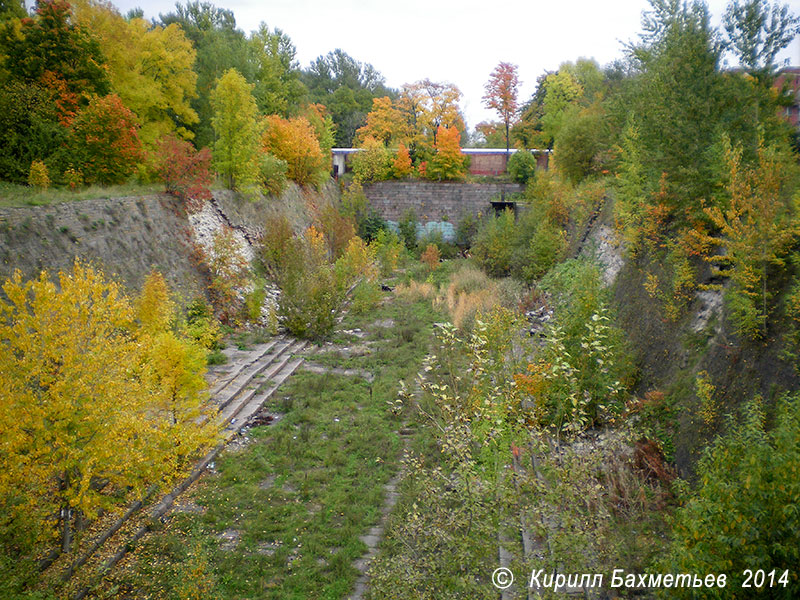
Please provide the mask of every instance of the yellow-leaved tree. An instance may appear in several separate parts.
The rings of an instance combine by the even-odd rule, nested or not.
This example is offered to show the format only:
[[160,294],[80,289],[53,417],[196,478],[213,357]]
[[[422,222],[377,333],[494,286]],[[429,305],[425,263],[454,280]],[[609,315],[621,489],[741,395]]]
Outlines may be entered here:
[[170,465],[170,470],[177,472],[198,449],[214,441],[216,433],[212,419],[203,419],[202,409],[207,398],[204,375],[206,366],[207,350],[196,341],[183,333],[175,331],[171,325],[176,321],[174,304],[170,299],[169,289],[163,277],[157,270],[147,277],[140,296],[136,304],[137,318],[141,326],[140,336],[144,346],[143,371],[146,375],[143,379],[151,390],[151,410],[158,415],[158,426],[162,432],[161,449],[163,460]]
[[366,116],[366,125],[358,129],[356,133],[356,141],[360,144],[370,136],[388,146],[409,140],[411,136],[410,128],[403,112],[395,106],[389,96],[381,98],[374,98],[372,109]]
[[154,319],[148,324],[136,322],[137,311],[118,285],[89,266],[76,262],[71,273],[60,272],[57,285],[44,271],[38,279],[25,282],[18,271],[2,286],[7,300],[0,300],[0,455],[0,527],[9,530],[20,524],[27,529],[32,547],[38,542],[49,544],[60,536],[61,551],[70,552],[75,522],[96,516],[99,510],[140,497],[151,484],[169,484],[185,466],[184,458],[204,442],[187,410],[179,428],[163,415],[167,397],[178,395],[192,400],[199,407],[202,397],[197,388],[203,371],[191,360],[176,361],[158,354],[153,340],[162,335],[163,318]]
[[185,138],[191,138],[191,132],[186,128],[199,120],[189,101],[197,96],[196,88],[197,76],[193,68],[196,54],[192,44],[178,24],[172,24],[165,27],[155,26],[140,18],[126,20],[112,4],[99,0],[77,0],[74,11],[77,21],[92,31],[97,38],[106,61],[112,88],[126,106],[137,114],[141,122],[140,138],[146,146],[153,151],[157,139],[174,132]]
[[726,209],[714,205],[704,210],[720,231],[723,239],[711,239],[713,243],[724,244],[725,253],[711,258],[726,267],[724,272],[731,277],[732,283],[725,294],[732,321],[740,334],[755,338],[766,336],[769,307],[768,279],[772,267],[779,269],[784,265],[786,250],[800,230],[800,223],[797,219],[797,209],[786,196],[787,184],[796,170],[787,154],[774,147],[765,147],[762,142],[759,146],[757,164],[752,167],[742,164],[742,148],[727,146],[727,159],[729,174],[727,189],[730,200]]

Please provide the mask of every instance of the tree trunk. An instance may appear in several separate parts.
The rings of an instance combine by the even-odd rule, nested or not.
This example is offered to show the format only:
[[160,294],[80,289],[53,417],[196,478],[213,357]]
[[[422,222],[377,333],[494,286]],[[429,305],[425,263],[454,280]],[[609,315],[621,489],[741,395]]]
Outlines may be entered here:
[[62,545],[61,549],[62,553],[69,553],[71,549],[72,539],[72,531],[71,527],[72,511],[68,504],[61,508],[62,532]]

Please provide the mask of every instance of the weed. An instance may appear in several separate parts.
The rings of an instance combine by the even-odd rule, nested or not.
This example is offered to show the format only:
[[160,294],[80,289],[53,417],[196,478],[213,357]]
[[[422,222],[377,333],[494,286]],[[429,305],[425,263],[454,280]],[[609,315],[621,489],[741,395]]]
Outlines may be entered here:
[[[272,598],[347,597],[359,573],[352,565],[367,550],[360,537],[379,520],[384,497],[384,485],[400,466],[401,446],[396,431],[400,417],[389,409],[388,401],[398,398],[399,381],[411,381],[429,346],[433,322],[440,318],[427,301],[408,303],[400,300],[377,308],[367,315],[347,314],[342,327],[379,330],[382,340],[374,353],[337,359],[334,352],[313,357],[315,361],[365,369],[377,374],[372,385],[360,378],[298,371],[268,403],[267,410],[283,414],[276,424],[250,429],[251,443],[240,452],[222,454],[217,463],[218,474],[205,477],[189,499],[204,508],[204,514],[182,514],[171,519],[161,531],[150,535],[135,550],[132,563],[126,574],[112,574],[116,581],[144,591],[159,587],[167,597],[177,596],[187,585],[207,598],[251,597]],[[369,327],[376,319],[395,323],[390,328]],[[220,542],[224,533],[234,541]]]

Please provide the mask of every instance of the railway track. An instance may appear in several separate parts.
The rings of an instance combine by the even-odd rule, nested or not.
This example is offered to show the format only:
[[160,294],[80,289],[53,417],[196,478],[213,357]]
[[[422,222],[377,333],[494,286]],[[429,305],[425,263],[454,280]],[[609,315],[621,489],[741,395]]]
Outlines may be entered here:
[[[216,419],[222,433],[220,443],[199,460],[190,474],[182,480],[156,504],[146,509],[141,501],[134,503],[119,520],[96,536],[86,551],[63,572],[62,578],[65,582],[86,565],[96,568],[97,572],[89,585],[83,585],[70,596],[75,600],[82,600],[100,579],[123,558],[148,531],[156,520],[163,520],[178,498],[198,479],[224,448],[303,362],[303,352],[309,343],[284,336],[279,336],[267,343],[258,345],[248,352],[234,351],[234,359],[228,368],[220,371],[210,385],[208,418]],[[105,560],[98,560],[98,550],[116,543],[117,549]]]

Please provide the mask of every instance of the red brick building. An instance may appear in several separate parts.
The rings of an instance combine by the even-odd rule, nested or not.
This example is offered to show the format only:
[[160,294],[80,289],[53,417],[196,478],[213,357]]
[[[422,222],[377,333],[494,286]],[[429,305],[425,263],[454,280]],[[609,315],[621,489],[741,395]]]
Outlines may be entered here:
[[796,130],[800,130],[800,67],[787,67],[780,71],[775,81],[774,87],[780,90],[785,88],[789,90],[793,98],[793,103],[789,106],[781,107],[781,115],[789,121]]
[[[470,174],[480,176],[497,176],[505,173],[509,157],[519,150],[513,149],[509,150],[501,149],[465,148],[461,151],[470,157]],[[349,162],[352,154],[361,151],[356,148],[332,148],[332,160],[334,176],[338,176],[350,170]],[[537,158],[537,167],[544,170],[548,169],[550,150],[528,150]]]

